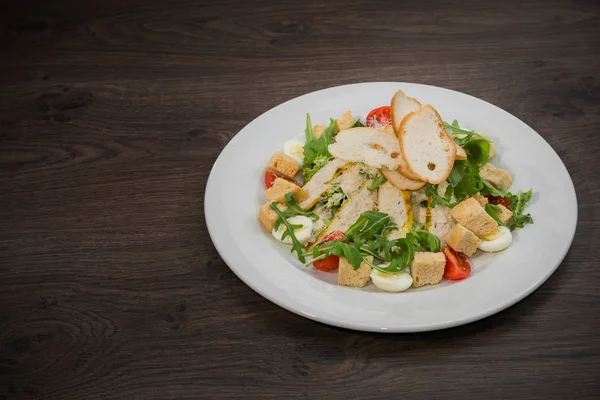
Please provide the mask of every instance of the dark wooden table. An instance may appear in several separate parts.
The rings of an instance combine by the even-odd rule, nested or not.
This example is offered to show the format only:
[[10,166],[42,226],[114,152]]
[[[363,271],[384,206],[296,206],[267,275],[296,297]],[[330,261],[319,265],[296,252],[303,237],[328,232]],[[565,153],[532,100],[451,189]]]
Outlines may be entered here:
[[[0,8],[0,399],[213,399],[222,398],[599,399],[600,389],[600,224],[600,2],[561,0],[519,2],[439,1],[435,2],[297,1],[203,1],[125,0],[49,1],[8,0]],[[570,172],[578,194],[579,221],[573,245],[561,267],[538,291],[517,305],[483,321],[446,331],[405,335],[366,334],[325,326],[284,311],[249,289],[224,264],[209,239],[203,216],[204,187],[211,167],[221,149],[248,122],[271,107],[303,93],[340,84],[377,80],[421,82],[465,92],[500,106],[528,123],[556,149]]]

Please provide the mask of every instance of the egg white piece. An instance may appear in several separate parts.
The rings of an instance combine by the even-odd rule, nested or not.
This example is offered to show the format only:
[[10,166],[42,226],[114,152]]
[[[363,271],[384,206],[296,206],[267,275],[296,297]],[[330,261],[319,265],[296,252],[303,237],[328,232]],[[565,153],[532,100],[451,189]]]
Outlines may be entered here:
[[387,292],[400,292],[404,291],[412,286],[413,280],[412,276],[408,273],[404,271],[397,273],[387,273],[383,272],[373,269],[370,275],[372,281],[375,286],[380,289]]
[[[303,244],[307,243],[310,239],[312,234],[313,226],[313,221],[309,218],[305,216],[295,216],[287,219],[287,222],[291,225],[301,225],[301,227],[294,229],[294,234],[298,240]],[[286,236],[286,238],[282,240],[282,236],[286,230],[285,224],[281,224],[276,231],[274,227],[271,234],[279,241],[286,244],[293,244],[290,236]]]
[[304,156],[303,152],[304,148],[304,143],[296,140],[289,140],[283,144],[283,150],[284,154],[294,159],[301,165],[303,164]]
[[510,231],[507,227],[502,226],[498,226],[492,233],[486,236],[481,238],[481,241],[478,247],[481,250],[487,252],[497,252],[505,249],[511,244],[512,240],[512,235]]

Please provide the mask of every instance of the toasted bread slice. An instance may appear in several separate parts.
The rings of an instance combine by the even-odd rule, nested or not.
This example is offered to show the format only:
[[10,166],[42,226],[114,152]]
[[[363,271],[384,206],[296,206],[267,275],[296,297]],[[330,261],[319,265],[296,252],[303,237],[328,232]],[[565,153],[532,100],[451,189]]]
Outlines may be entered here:
[[418,190],[425,186],[426,182],[418,180],[413,180],[405,176],[397,170],[390,170],[386,168],[382,168],[381,171],[387,180],[389,182],[395,187],[400,190]]
[[421,106],[420,111],[411,113],[405,117],[401,124],[399,138],[399,142],[402,154],[408,168],[421,180],[434,184],[438,184],[446,180],[453,167],[456,155],[456,147],[454,142],[445,130],[443,121],[436,110],[430,105]]
[[456,149],[456,160],[467,160],[467,155],[464,149],[459,145],[455,143]]
[[415,180],[421,180],[420,176],[414,173],[409,167],[401,152],[400,156],[398,158],[399,160],[399,164],[398,171],[403,175],[410,179]]
[[397,169],[399,165],[400,150],[398,140],[390,135],[374,128],[361,127],[344,130],[340,132],[336,137],[336,142],[328,146],[329,151],[334,157],[351,162],[361,162],[373,167],[380,168],[384,166],[390,169]]
[[387,125],[387,126],[377,129],[380,131],[392,136],[392,137],[396,137],[396,135],[392,125]]
[[409,113],[414,112],[419,110],[421,106],[421,103],[415,99],[407,96],[402,90],[398,90],[393,97],[391,101],[391,113],[392,125],[397,137],[399,133],[402,121]]

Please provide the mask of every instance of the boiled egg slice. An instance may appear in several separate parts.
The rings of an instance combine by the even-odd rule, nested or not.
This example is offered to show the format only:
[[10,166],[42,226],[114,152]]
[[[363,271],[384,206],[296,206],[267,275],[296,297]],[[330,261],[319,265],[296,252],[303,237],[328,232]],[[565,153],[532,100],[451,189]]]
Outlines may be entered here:
[[290,140],[285,142],[283,146],[283,150],[284,154],[292,158],[296,161],[301,165],[303,164],[304,156],[304,143],[296,140]]
[[502,226],[498,226],[493,232],[481,238],[480,237],[481,241],[478,248],[486,252],[497,252],[505,249],[511,244],[512,240],[512,235],[510,231],[507,227]]
[[[313,226],[313,221],[309,218],[305,216],[295,216],[287,219],[287,222],[291,225],[299,225],[300,227],[294,229],[294,234],[300,243],[304,244],[310,240],[312,234]],[[273,228],[272,235],[279,241],[286,244],[292,244],[292,240],[289,235],[282,239],[283,234],[286,230],[286,226],[282,223],[277,229]]]
[[408,273],[404,271],[397,273],[387,273],[374,269],[372,269],[370,276],[373,283],[376,287],[384,291],[389,292],[400,292],[404,291],[412,286],[413,280],[412,276]]

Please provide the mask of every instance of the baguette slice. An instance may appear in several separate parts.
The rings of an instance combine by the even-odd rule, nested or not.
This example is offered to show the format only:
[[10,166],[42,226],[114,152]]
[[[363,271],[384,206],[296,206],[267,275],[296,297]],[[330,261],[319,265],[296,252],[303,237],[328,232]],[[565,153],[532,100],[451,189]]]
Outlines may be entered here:
[[413,112],[405,117],[401,124],[399,138],[399,142],[402,154],[408,168],[421,180],[434,184],[439,184],[447,179],[453,167],[456,155],[456,145],[445,129],[443,121],[436,110],[431,105],[425,105],[417,112]]
[[402,121],[409,113],[414,112],[419,110],[421,106],[421,103],[415,99],[407,96],[402,90],[398,90],[393,97],[391,101],[391,113],[392,125],[395,133],[398,137]]
[[425,186],[426,182],[418,180],[413,180],[407,177],[402,174],[397,170],[390,170],[386,168],[382,168],[381,171],[389,183],[395,187],[400,190],[409,190],[411,191],[418,190]]
[[408,165],[401,152],[400,156],[398,158],[399,164],[398,171],[403,175],[408,178],[412,180],[421,180],[420,176],[414,173],[408,166]]
[[344,130],[338,133],[335,143],[329,145],[328,150],[334,157],[351,162],[362,162],[369,166],[380,168],[384,166],[393,169],[397,169],[399,165],[400,150],[398,140],[394,137],[374,128],[362,127]]

